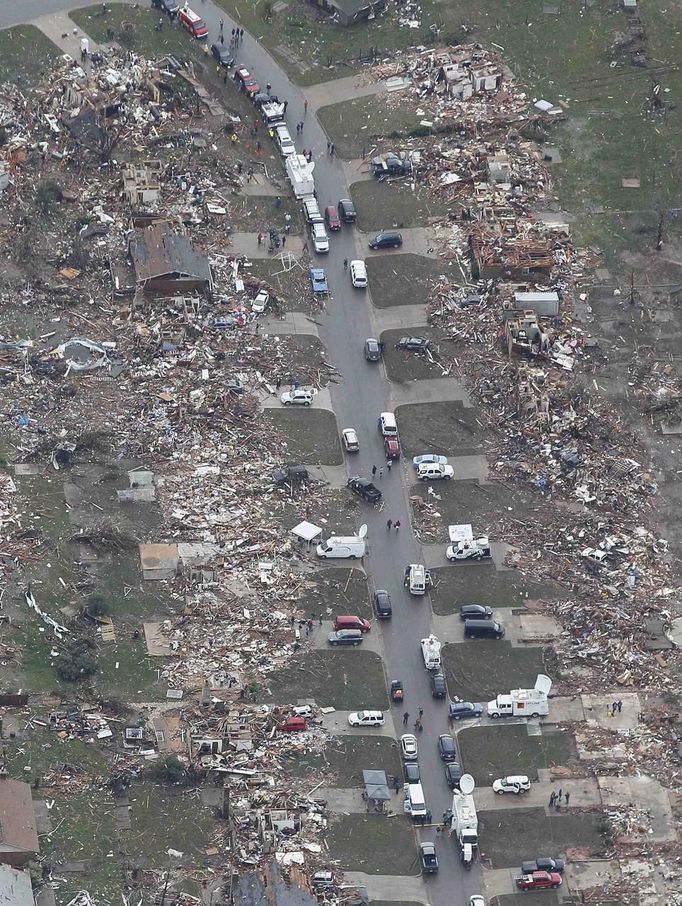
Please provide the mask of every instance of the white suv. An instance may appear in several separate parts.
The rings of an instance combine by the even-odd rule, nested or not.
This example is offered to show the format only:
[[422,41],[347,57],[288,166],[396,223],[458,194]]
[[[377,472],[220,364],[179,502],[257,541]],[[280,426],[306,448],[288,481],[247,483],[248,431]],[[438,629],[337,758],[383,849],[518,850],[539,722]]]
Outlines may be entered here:
[[448,464],[429,463],[418,465],[417,478],[420,480],[449,480],[453,478],[454,474],[454,470],[452,466]]
[[292,405],[298,405],[309,406],[312,404],[314,396],[313,391],[305,389],[295,389],[281,394],[280,399],[283,405],[287,406]]
[[368,284],[367,272],[365,262],[362,260],[352,260],[350,264],[350,273],[352,285],[357,288],[366,288]]
[[377,726],[383,726],[385,722],[383,711],[371,711],[367,711],[353,712],[348,715],[348,722],[352,727]]
[[511,793],[518,794],[530,791],[530,782],[528,777],[524,775],[517,775],[503,778],[494,781],[492,787],[494,792],[498,794]]
[[313,223],[310,227],[310,234],[315,252],[320,253],[329,253],[329,240],[324,225],[321,223]]

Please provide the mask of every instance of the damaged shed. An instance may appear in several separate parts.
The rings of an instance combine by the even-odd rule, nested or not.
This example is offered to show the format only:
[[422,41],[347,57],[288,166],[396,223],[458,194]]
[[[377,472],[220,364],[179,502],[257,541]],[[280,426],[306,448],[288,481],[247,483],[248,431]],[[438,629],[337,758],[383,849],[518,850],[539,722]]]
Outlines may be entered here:
[[149,226],[135,234],[129,244],[129,253],[133,263],[137,287],[146,292],[160,292],[175,294],[194,291],[211,292],[213,288],[213,279],[208,259],[196,251],[189,239],[184,235],[175,231],[170,223],[165,222]]

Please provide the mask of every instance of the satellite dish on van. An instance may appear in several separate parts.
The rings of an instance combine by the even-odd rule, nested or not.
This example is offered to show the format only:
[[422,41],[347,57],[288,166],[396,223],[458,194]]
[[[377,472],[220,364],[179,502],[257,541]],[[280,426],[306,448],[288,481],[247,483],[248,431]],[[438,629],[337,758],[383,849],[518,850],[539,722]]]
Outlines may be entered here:
[[473,777],[469,774],[464,774],[460,779],[459,785],[460,789],[463,794],[467,795],[472,793],[475,787],[475,782]]
[[368,528],[367,524],[362,524],[358,532],[358,538],[363,539],[367,536]]

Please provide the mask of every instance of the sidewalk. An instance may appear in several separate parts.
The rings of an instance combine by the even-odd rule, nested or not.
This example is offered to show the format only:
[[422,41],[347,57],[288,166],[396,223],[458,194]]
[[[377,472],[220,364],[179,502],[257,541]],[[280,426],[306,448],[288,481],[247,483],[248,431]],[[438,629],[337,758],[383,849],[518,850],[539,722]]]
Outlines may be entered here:
[[[90,53],[102,50],[102,46],[94,42],[92,38],[77,27],[66,11],[40,16],[29,23],[36,27],[58,47],[75,60],[80,61],[81,50],[80,42],[83,37],[88,39]],[[89,64],[85,63],[84,67],[87,72]]]

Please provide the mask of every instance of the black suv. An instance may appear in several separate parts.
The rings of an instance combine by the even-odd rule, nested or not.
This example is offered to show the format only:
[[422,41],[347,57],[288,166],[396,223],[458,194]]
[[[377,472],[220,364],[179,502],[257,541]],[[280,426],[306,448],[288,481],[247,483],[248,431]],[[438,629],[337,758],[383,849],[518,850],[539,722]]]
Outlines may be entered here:
[[392,617],[392,607],[390,595],[386,590],[380,589],[375,592],[374,599],[374,607],[377,617],[386,619]]
[[430,679],[431,693],[434,698],[438,698],[441,699],[446,697],[446,685],[444,673],[432,673]]
[[350,477],[347,483],[348,488],[368,502],[372,504],[378,503],[382,497],[382,492],[377,488],[373,484],[369,479],[364,479],[358,476]]
[[469,702],[460,701],[458,702],[450,702],[449,707],[449,719],[456,720],[477,718],[482,715],[483,710],[480,705]]
[[356,212],[352,200],[348,199],[342,199],[338,201],[337,209],[338,215],[343,222],[348,223],[354,223],[356,220]]
[[222,67],[226,69],[231,68],[234,64],[234,59],[230,54],[227,48],[220,44],[214,44],[211,45],[211,54]]
[[397,231],[382,231],[372,238],[369,242],[369,247],[372,249],[395,248],[402,246],[403,239],[401,233]]

